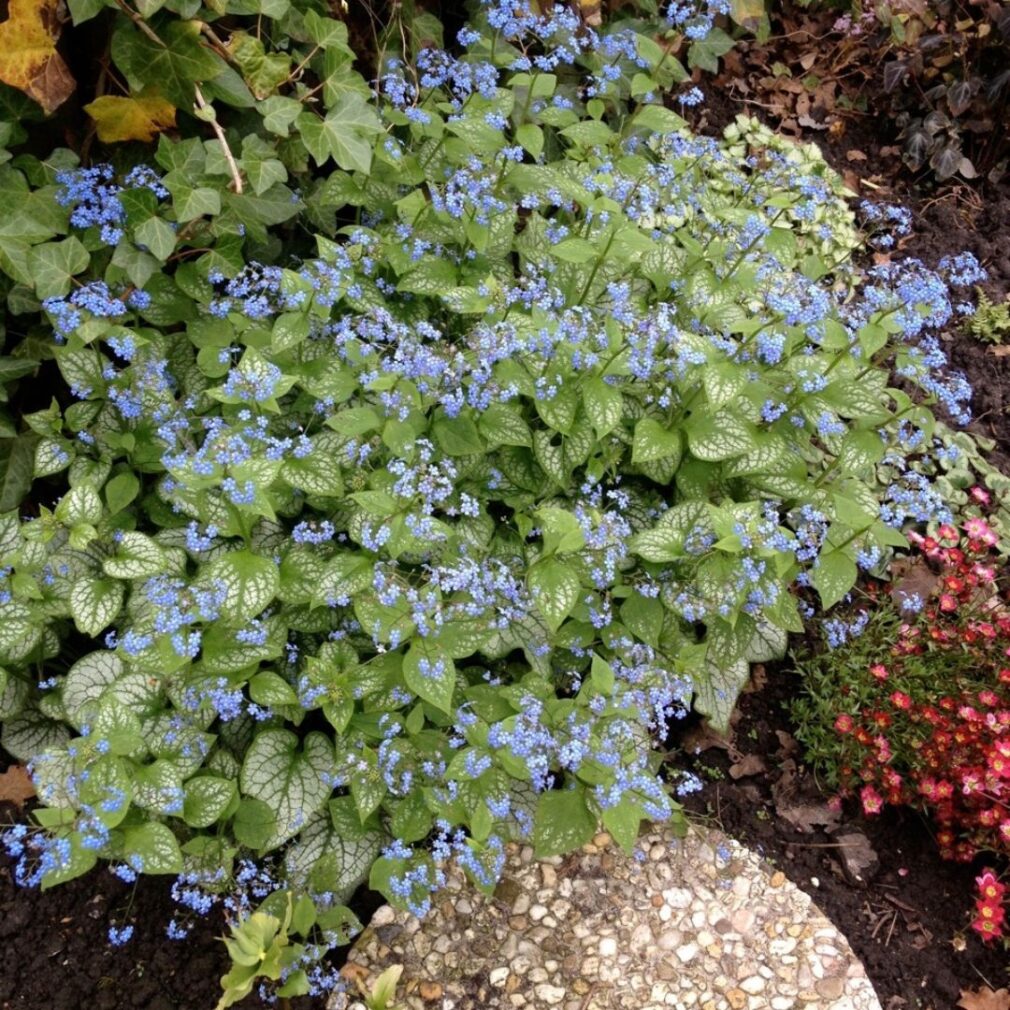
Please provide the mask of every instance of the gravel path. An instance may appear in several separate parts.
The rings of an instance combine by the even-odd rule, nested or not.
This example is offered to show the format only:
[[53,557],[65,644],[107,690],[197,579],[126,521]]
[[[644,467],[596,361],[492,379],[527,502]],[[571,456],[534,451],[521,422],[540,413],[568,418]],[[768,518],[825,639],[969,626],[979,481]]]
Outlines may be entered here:
[[[857,957],[809,897],[750,850],[716,832],[694,828],[683,841],[657,829],[640,840],[640,859],[626,857],[604,833],[573,856],[536,861],[529,847],[514,847],[493,899],[482,897],[456,872],[424,921],[383,905],[357,942],[343,971],[351,982],[371,980],[388,965],[404,965],[396,1006],[418,1010],[473,1010],[477,1008],[587,1010],[682,1010],[880,1010],[880,1005]],[[330,1002],[330,1010],[357,1010],[363,1006],[340,994]]]

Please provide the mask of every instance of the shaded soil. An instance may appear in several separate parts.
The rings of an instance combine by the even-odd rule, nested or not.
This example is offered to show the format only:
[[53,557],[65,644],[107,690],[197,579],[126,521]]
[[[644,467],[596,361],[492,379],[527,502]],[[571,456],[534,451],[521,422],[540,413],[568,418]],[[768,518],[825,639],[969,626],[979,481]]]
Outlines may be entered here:
[[[735,750],[710,745],[694,758],[695,768],[711,783],[687,804],[694,814],[712,818],[730,834],[761,852],[818,902],[823,911],[841,930],[864,963],[885,1010],[949,1010],[957,1004],[961,991],[987,985],[996,990],[1010,984],[1010,963],[1005,952],[987,948],[971,933],[968,916],[978,867],[941,861],[927,823],[910,809],[890,810],[878,818],[864,818],[854,809],[845,809],[834,823],[812,776],[801,767],[786,708],[798,685],[796,676],[782,670],[769,669],[764,687],[743,696],[732,734]],[[878,868],[862,872],[862,882],[846,874],[840,845],[855,853],[851,837],[839,844],[839,836],[862,833],[880,863]],[[756,773],[734,778],[750,762]],[[703,747],[712,739],[702,734],[700,741]]]
[[[82,878],[44,893],[18,888],[13,882],[10,860],[0,859],[0,1010],[126,1010],[212,1010],[220,995],[219,978],[228,968],[227,954],[218,937],[226,932],[224,921],[215,916],[199,923],[186,941],[169,941],[163,932],[175,909],[164,878],[142,878],[135,891],[108,873],[96,870]],[[108,925],[112,921],[133,923],[135,934],[127,945],[113,949],[107,942]],[[292,1000],[292,1010],[321,1010],[324,1001]],[[0,806],[0,825],[14,819],[14,810]],[[241,1005],[252,1010],[267,1006],[254,996]]]

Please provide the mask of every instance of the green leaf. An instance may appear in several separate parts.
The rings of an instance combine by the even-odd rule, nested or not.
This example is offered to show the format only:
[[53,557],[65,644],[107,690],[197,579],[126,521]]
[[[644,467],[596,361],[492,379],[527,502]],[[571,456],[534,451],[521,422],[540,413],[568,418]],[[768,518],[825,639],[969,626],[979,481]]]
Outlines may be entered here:
[[198,775],[188,780],[185,785],[183,819],[192,828],[206,828],[216,823],[232,803],[237,793],[236,783],[230,779],[213,775]]
[[495,402],[479,415],[478,422],[479,431],[487,443],[487,449],[491,450],[501,445],[514,445],[528,447],[532,445],[532,438],[529,426],[518,408],[510,404]]
[[298,696],[290,684],[279,675],[271,671],[264,671],[255,675],[249,682],[249,691],[251,699],[257,704],[265,706],[298,705]]
[[581,584],[579,576],[569,564],[557,557],[548,557],[537,562],[530,568],[527,579],[534,603],[552,631],[556,631],[569,615],[577,602]]
[[641,418],[635,427],[632,456],[632,464],[638,464],[668,458],[679,459],[682,451],[680,430],[671,431],[665,428],[657,421],[651,418]]
[[603,825],[606,829],[628,855],[632,854],[639,836],[640,824],[643,817],[643,812],[639,806],[627,800],[622,800],[615,806],[605,809],[602,814]]
[[8,438],[0,439],[0,513],[19,508],[30,490],[34,471],[34,452],[37,439],[34,435],[23,435],[16,438]]
[[26,762],[33,760],[47,750],[60,748],[66,744],[70,735],[65,725],[47,717],[35,709],[30,709],[3,722],[0,732],[0,746],[19,761]]
[[691,415],[685,423],[690,451],[696,458],[708,461],[721,461],[745,454],[756,447],[753,429],[735,413],[728,410],[720,410],[713,414],[703,411]]
[[652,562],[666,562],[680,560],[684,555],[684,545],[689,535],[696,530],[701,534],[714,534],[709,505],[703,501],[690,501],[676,505],[664,512],[653,528],[644,530],[633,536],[630,545],[632,550],[645,560]]
[[592,839],[597,827],[597,819],[588,808],[583,789],[577,788],[570,790],[545,792],[540,796],[535,814],[533,839],[535,857],[541,858],[573,852]]
[[116,515],[128,506],[136,497],[140,489],[140,483],[137,477],[130,471],[126,471],[115,476],[109,480],[105,487],[106,504],[111,515]]
[[106,574],[119,579],[136,579],[165,573],[167,566],[167,561],[164,551],[158,543],[144,534],[133,532],[124,532],[119,539],[115,555],[102,564]]
[[62,700],[65,709],[72,718],[78,717],[85,705],[91,702],[97,702],[102,696],[105,690],[122,676],[125,670],[124,663],[116,652],[101,650],[84,655],[70,669],[63,685]]
[[119,22],[112,38],[111,54],[116,65],[125,75],[135,90],[140,90],[146,85],[153,86],[178,109],[190,109],[194,102],[194,84],[216,78],[228,66],[211,49],[203,45],[198,22],[186,20],[169,20],[159,25],[158,35],[164,44],[157,43],[125,20]]
[[403,674],[407,687],[420,697],[447,714],[453,714],[453,698],[456,682],[455,664],[445,650],[436,642],[430,642],[424,639],[414,639],[403,658]]
[[175,249],[177,239],[175,231],[168,222],[157,216],[152,216],[143,222],[134,229],[134,238],[137,244],[144,247],[162,262],[166,261]]
[[70,598],[71,612],[78,630],[84,634],[94,637],[111,624],[122,608],[125,592],[124,585],[111,579],[80,579],[72,584]]
[[259,614],[276,597],[280,583],[279,569],[271,559],[254,554],[249,551],[238,551],[228,553],[213,563],[207,574],[207,579],[211,584],[222,583],[226,593],[221,610],[223,616],[230,619],[246,620]]
[[[623,398],[620,391],[599,377],[592,377],[586,381],[583,387],[583,400],[586,412],[598,438],[602,438],[613,430],[620,422],[623,415]],[[637,448],[637,428],[636,430],[636,450]]]
[[318,165],[322,165],[332,156],[340,168],[350,171],[368,172],[371,167],[373,144],[372,138],[382,130],[381,123],[375,111],[358,92],[346,92],[323,119],[310,111],[298,115],[297,123],[304,145]]
[[61,241],[48,243],[33,247],[29,254],[29,264],[32,274],[36,295],[41,299],[66,296],[70,292],[73,277],[87,269],[90,259],[88,251],[76,237],[71,237]]
[[704,667],[693,674],[694,708],[707,717],[710,724],[719,732],[726,732],[729,727],[729,721],[739,695],[749,678],[750,664],[743,658],[725,661],[718,657],[706,656]]
[[551,251],[553,256],[565,262],[576,264],[586,263],[598,257],[600,251],[597,246],[585,239],[576,237],[572,237],[563,240],[552,247]]
[[436,420],[432,426],[432,432],[441,449],[449,456],[463,456],[484,452],[485,444],[474,421],[465,415],[461,414],[453,418],[443,417]]
[[300,750],[297,735],[285,729],[266,729],[256,734],[245,756],[240,775],[240,788],[245,796],[261,801],[273,812],[275,822],[262,848],[272,850],[295,835],[312,815],[323,808],[332,791],[331,777],[336,767],[332,741],[323,734],[316,732],[308,734]]
[[253,850],[262,850],[266,848],[275,830],[277,820],[271,807],[262,801],[246,797],[240,801],[232,822],[232,830],[237,842]]
[[123,844],[123,857],[130,865],[146,874],[179,874],[182,870],[182,854],[176,839],[170,828],[160,823],[150,822],[135,827],[127,828],[124,833]]
[[811,575],[811,580],[820,595],[822,608],[826,611],[840,601],[854,587],[858,574],[856,563],[841,550],[831,550],[821,553]]

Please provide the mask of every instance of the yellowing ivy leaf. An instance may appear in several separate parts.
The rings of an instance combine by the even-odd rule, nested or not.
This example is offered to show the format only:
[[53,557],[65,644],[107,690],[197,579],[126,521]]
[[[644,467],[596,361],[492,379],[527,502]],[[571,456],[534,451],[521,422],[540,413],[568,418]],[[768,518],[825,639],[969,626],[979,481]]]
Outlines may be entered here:
[[165,99],[154,93],[126,97],[120,96],[102,96],[83,107],[95,122],[99,139],[105,143],[125,141],[152,141],[158,132],[175,125],[175,107]]
[[8,19],[0,25],[0,80],[22,91],[41,105],[46,113],[51,113],[71,95],[75,88],[75,82],[64,60],[56,50],[55,44],[60,28],[57,12],[58,0],[9,0]]

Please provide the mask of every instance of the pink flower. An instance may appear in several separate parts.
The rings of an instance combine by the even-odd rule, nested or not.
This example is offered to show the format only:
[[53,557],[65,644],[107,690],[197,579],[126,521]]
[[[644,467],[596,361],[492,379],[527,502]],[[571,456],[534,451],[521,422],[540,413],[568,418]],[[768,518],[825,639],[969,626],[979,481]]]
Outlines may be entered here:
[[974,486],[969,491],[969,495],[977,502],[981,504],[988,505],[990,502],[990,494],[979,486]]
[[840,733],[845,734],[849,733],[853,729],[854,723],[852,717],[847,714],[839,714],[834,723],[835,730]]
[[860,792],[860,796],[863,810],[866,815],[874,815],[879,813],[883,806],[883,798],[872,785],[865,785]]

